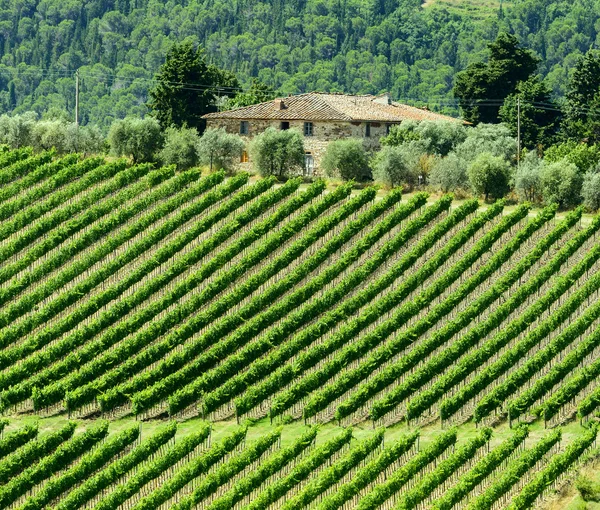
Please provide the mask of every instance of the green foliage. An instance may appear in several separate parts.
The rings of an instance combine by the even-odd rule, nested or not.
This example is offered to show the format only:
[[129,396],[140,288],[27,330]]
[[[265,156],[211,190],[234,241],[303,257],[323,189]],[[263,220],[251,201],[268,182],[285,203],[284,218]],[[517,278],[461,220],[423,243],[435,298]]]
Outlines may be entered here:
[[37,151],[55,149],[58,154],[77,152],[82,152],[86,154],[97,154],[104,151],[104,136],[96,126],[78,126],[63,119],[43,120],[38,120],[36,113],[30,112],[25,114],[12,116],[2,115],[0,121],[0,143],[4,143],[13,148],[17,148],[27,145],[32,146]]
[[520,200],[524,201],[535,202],[541,200],[541,192],[540,173],[542,164],[542,160],[538,157],[536,151],[530,151],[522,160],[519,166],[515,172],[514,187]]
[[[317,372],[294,383],[291,387],[274,399],[271,409],[272,417],[280,413],[309,392],[319,390],[305,406],[305,417],[312,416],[350,387],[357,384],[373,370],[407,347],[409,340],[415,332],[411,331],[395,337],[393,341],[378,349],[374,348],[414,315],[421,306],[436,297],[439,290],[424,291],[414,301],[410,301],[397,308],[390,319],[381,324],[358,342],[351,342],[358,331],[375,320],[377,314],[389,312],[418,287],[420,279],[433,271],[450,255],[466,242],[468,238],[486,222],[488,217],[494,217],[503,210],[500,202],[474,221],[469,223],[465,232],[448,243],[421,267],[418,273],[404,279],[401,286],[388,293],[376,303],[372,303],[361,312],[346,322],[318,352],[316,356],[305,356],[302,360],[302,371],[318,362],[321,356],[326,356],[345,346]],[[360,305],[370,301],[369,296],[378,295],[381,288],[393,275],[404,274],[406,259],[421,255],[431,241],[428,235],[407,257],[396,264],[388,277],[382,279],[356,297],[356,303]],[[478,249],[484,249],[504,229],[525,213],[526,209],[522,208],[516,215],[506,219],[494,231],[489,233],[467,257],[445,277],[443,285],[449,285],[461,270],[462,264],[469,264],[468,260],[477,257]],[[349,396],[337,407],[336,418],[342,419],[362,405],[373,394],[366,391],[360,391]],[[367,359],[356,368],[347,372],[323,389],[323,384],[355,360],[364,356],[368,352]],[[450,224],[472,211],[476,202],[470,201],[448,220]],[[422,322],[415,326],[421,333],[426,325]],[[439,227],[444,231],[448,224]],[[374,313],[375,306],[379,312]],[[368,390],[376,390],[376,386]]]
[[559,106],[553,101],[549,87],[539,79],[539,75],[518,83],[515,92],[507,97],[499,111],[499,119],[509,127],[513,136],[517,137],[517,132],[519,109],[518,102],[520,99],[520,124],[521,146],[530,149],[545,147],[549,146],[555,139],[557,134],[561,117]]
[[420,139],[426,143],[426,149],[427,153],[445,156],[458,145],[466,140],[469,132],[469,128],[459,122],[439,121],[421,121],[415,131],[420,135]]
[[566,95],[565,116],[564,128],[567,135],[578,141],[586,140],[592,143],[600,142],[600,121],[599,117],[600,109],[600,54],[598,50],[590,49],[584,55],[579,57],[570,78]]
[[505,494],[509,491],[511,487],[549,451],[561,438],[561,430],[557,430],[546,435],[533,447],[527,450],[506,468],[493,482],[485,491],[474,499],[469,507],[475,510],[481,510],[488,509]]
[[114,122],[111,127],[108,136],[108,141],[112,152],[119,156],[125,155],[131,157],[134,163],[147,162],[154,161],[156,154],[163,143],[163,132],[157,120],[152,118],[140,119],[128,118],[123,120]]
[[584,176],[581,193],[583,200],[583,204],[587,210],[594,212],[600,210],[600,173],[589,171]]
[[314,449],[299,462],[294,467],[288,475],[282,478],[277,479],[268,484],[264,491],[248,505],[248,510],[255,510],[267,508],[269,504],[273,503],[283,496],[299,482],[309,477],[313,471],[322,466],[327,460],[331,461],[332,456],[352,440],[352,429],[346,429],[336,437]]
[[[56,0],[47,0],[26,5],[8,3],[3,9],[1,42],[2,60],[0,67],[0,112],[22,113],[31,110],[40,115],[49,110],[68,112],[73,119],[76,68],[80,71],[80,116],[83,125],[94,124],[106,132],[113,120],[147,114],[148,92],[155,85],[152,81],[173,45],[189,39],[206,47],[209,62],[236,74],[246,91],[254,78],[283,95],[319,90],[377,94],[388,89],[396,99],[410,98],[435,109],[458,113],[451,100],[455,73],[486,57],[486,44],[494,41],[501,30],[515,33],[521,43],[543,58],[540,70],[556,97],[564,96],[569,75],[579,56],[593,46],[600,7],[593,2],[556,0],[547,5],[535,0],[518,1],[498,12],[481,4],[487,16],[474,15],[469,1],[466,9],[448,2],[425,3],[425,8],[415,1],[377,0],[350,0],[341,4],[333,0],[288,2],[255,1],[241,6],[221,1],[202,3],[178,2],[174,8],[158,0],[104,2],[90,0],[80,9]],[[198,99],[205,89],[187,91]],[[232,90],[222,88],[218,94],[223,97]]]
[[233,94],[233,89],[238,88],[237,80],[229,74],[220,71],[215,67],[207,64],[203,49],[194,44],[192,40],[187,39],[181,43],[173,45],[167,54],[165,63],[161,67],[156,76],[156,86],[149,91],[150,99],[148,107],[163,128],[172,127],[190,127],[202,131],[205,124],[201,116],[215,110],[214,103],[219,92],[218,87],[224,87],[224,95]]
[[[600,285],[600,278],[594,278],[580,289],[537,328],[527,334],[523,340],[499,357],[499,359],[477,374],[472,381],[453,396],[443,401],[441,407],[441,415],[443,419],[450,417],[468,400],[479,393],[501,374],[509,370],[525,356],[527,352],[551,331],[566,320]],[[450,380],[464,377],[464,372],[469,373],[481,365],[482,360],[491,358],[510,342],[513,338],[526,330],[534,319],[542,313],[576,282],[578,278],[592,267],[600,257],[600,249],[595,249],[569,271],[564,280],[559,279],[547,294],[510,326],[499,332],[478,352],[466,357],[453,371],[454,373],[448,376]],[[588,239],[600,229],[600,221],[596,221],[565,246],[557,256],[544,270],[539,279],[531,284],[535,288],[540,286],[544,277],[548,278]],[[504,400],[505,389],[478,408],[475,417],[483,416],[492,411]]]
[[584,475],[580,474],[575,481],[575,487],[581,496],[583,500],[587,502],[589,501],[596,502],[600,501],[600,485],[592,480],[588,477]]
[[[478,343],[480,335],[490,333],[500,321],[506,318],[558,271],[563,264],[592,236],[596,233],[600,225],[599,221],[583,231],[564,246],[536,277],[530,280],[500,306],[483,322],[460,339],[453,348],[434,357],[420,372],[443,371],[445,375],[430,388],[411,400],[408,406],[408,416],[416,417],[425,411],[459,380],[480,367],[482,360],[487,359],[499,351],[529,326],[532,317],[536,317],[564,292],[576,280],[561,281],[531,309],[509,324],[489,340],[484,347],[464,357],[452,369],[448,368],[456,359]],[[581,219],[581,209],[571,214],[538,244],[519,265],[511,271],[498,283],[495,291],[497,296],[510,281],[514,282],[515,274],[518,278],[544,255],[549,247],[555,243]],[[474,381],[465,387],[453,398],[445,400],[441,406],[441,416],[443,420],[454,413],[465,400],[482,389],[499,368],[493,364],[475,376]],[[568,276],[576,278],[586,271],[597,259],[600,252],[586,257],[584,261],[574,267]],[[550,206],[543,213],[547,222],[554,216],[555,208]],[[417,376],[413,376],[405,383],[416,385],[419,380]],[[489,296],[478,306],[489,306]],[[509,361],[504,366],[511,366]],[[540,221],[538,227],[544,224]]]
[[401,146],[384,146],[375,156],[371,162],[372,174],[375,181],[380,182],[389,187],[395,187],[405,183],[409,189],[416,183],[417,178],[409,167],[406,161],[404,152]]
[[177,429],[175,421],[171,423],[154,434],[145,439],[130,452],[117,460],[108,467],[90,477],[80,485],[63,498],[56,507],[61,510],[74,510],[80,507],[117,481],[121,478],[123,473],[126,473],[150,458],[175,436]]
[[276,93],[273,88],[262,83],[258,80],[254,78],[251,83],[250,87],[247,91],[239,92],[233,97],[226,100],[221,108],[225,109],[232,109],[251,105],[269,101],[276,98]]
[[163,147],[158,154],[158,159],[165,165],[175,165],[178,171],[189,169],[197,165],[199,161],[198,148],[200,138],[196,130],[192,128],[183,128],[179,129],[170,127],[165,130],[164,136],[165,138]]
[[[538,497],[544,493],[550,485],[566,472],[573,465],[579,460],[586,450],[592,446],[596,439],[598,427],[595,423],[591,428],[583,433],[570,444],[566,447],[564,452],[554,456],[549,460],[542,470],[539,471],[533,479],[523,487],[518,495],[512,502],[510,506],[510,510],[525,510],[532,507],[536,501]],[[596,499],[600,496],[596,486]],[[587,501],[586,497],[582,498]]]
[[508,163],[500,157],[485,152],[477,156],[473,162],[468,166],[467,173],[470,186],[474,193],[479,195],[483,195],[486,201],[491,198],[501,198],[509,191],[510,171],[510,167]]
[[20,115],[9,116],[5,114],[0,117],[0,143],[6,144],[10,147],[15,148],[19,148],[27,145],[31,145],[31,134],[34,124],[37,119],[37,115],[33,112],[30,112]]
[[[366,151],[361,141],[357,139],[340,139],[329,143],[323,156],[321,163],[324,172],[326,176],[348,180],[355,180],[362,181],[369,177],[369,159]],[[389,179],[393,186],[396,182],[394,176],[390,175],[384,176],[383,174],[379,177]]]
[[464,142],[456,146],[454,152],[463,160],[469,163],[473,162],[477,157],[483,153],[487,153],[514,164],[516,158],[517,146],[516,139],[512,136],[508,127],[501,124],[480,124],[474,128],[467,129],[467,136]]
[[478,63],[470,64],[466,70],[457,74],[453,91],[454,95],[458,99],[465,120],[475,124],[482,123],[493,123],[498,122],[501,103],[506,97],[516,91],[519,82],[527,81],[537,68],[539,60],[530,50],[521,48],[518,39],[514,36],[507,33],[500,33],[495,41],[488,45],[489,59],[487,63]]
[[469,180],[467,174],[467,166],[466,162],[460,159],[454,152],[443,158],[436,158],[429,176],[429,183],[436,188],[444,192],[469,189]]
[[156,508],[174,496],[183,487],[192,480],[207,472],[213,466],[219,462],[222,462],[224,456],[235,450],[246,437],[246,429],[240,427],[231,434],[226,437],[219,443],[213,446],[207,451],[187,464],[184,468],[180,470],[164,484],[154,490],[140,501],[134,508],[137,510],[141,510],[145,508]]
[[419,122],[411,120],[405,120],[400,124],[391,126],[388,135],[380,139],[381,146],[398,146],[406,142],[420,140],[421,136],[416,130],[419,125]]
[[384,430],[378,430],[373,436],[360,442],[353,446],[349,452],[336,462],[321,472],[313,479],[297,494],[285,502],[282,506],[282,510],[290,510],[296,508],[301,508],[307,506],[329,488],[337,483],[341,478],[358,465],[370,454],[379,447],[383,441],[384,435]]
[[280,177],[286,177],[300,173],[304,165],[305,156],[304,153],[303,136],[297,131],[292,129],[288,130],[278,130],[274,128],[268,128],[262,133],[254,138],[251,143],[250,148],[251,156],[254,167],[261,175],[266,176],[272,175]]
[[544,201],[546,204],[554,203],[558,204],[560,208],[567,208],[575,206],[580,202],[580,198],[582,187],[582,176],[577,166],[566,159],[555,163],[545,163],[540,167],[539,179],[541,194]]
[[380,143],[384,146],[397,146],[414,141],[419,141],[424,153],[446,156],[449,152],[466,139],[468,130],[463,124],[457,122],[441,121],[423,121],[419,122],[408,120],[403,122],[399,125],[395,125],[391,127],[388,136],[382,138]]
[[451,510],[453,506],[463,498],[476,486],[496,469],[521,445],[528,435],[528,431],[526,427],[520,427],[515,434],[508,438],[497,447],[478,461],[472,469],[462,476],[455,485],[445,492],[443,496],[435,501],[433,508],[436,510]]
[[555,163],[565,160],[570,163],[575,165],[581,174],[586,172],[600,163],[600,148],[595,145],[588,146],[588,145],[571,140],[549,147],[544,154],[544,159],[546,162]]
[[232,171],[240,160],[245,145],[242,139],[237,135],[227,133],[223,128],[209,128],[204,132],[197,145],[197,149],[200,162],[205,165],[209,166],[210,170],[217,169],[223,169],[227,171]]

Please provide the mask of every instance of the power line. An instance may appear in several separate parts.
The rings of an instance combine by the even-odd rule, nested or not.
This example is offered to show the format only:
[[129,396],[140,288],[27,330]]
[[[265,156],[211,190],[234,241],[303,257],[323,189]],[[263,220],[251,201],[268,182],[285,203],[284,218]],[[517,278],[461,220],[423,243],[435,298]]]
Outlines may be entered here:
[[[82,76],[107,78],[113,83],[119,81],[131,83],[135,81],[140,81],[156,83],[163,83],[176,86],[181,89],[186,90],[213,90],[217,88],[224,91],[240,92],[244,92],[243,87],[236,87],[221,85],[217,87],[196,83],[181,82],[161,80],[155,78],[139,77],[122,77],[113,73],[81,68],[79,70]],[[74,77],[78,70],[20,69],[16,68],[14,74],[17,76],[21,74],[27,74],[44,77]]]
[[[149,83],[163,83],[175,86],[180,90],[199,91],[213,90],[237,92],[246,92],[242,87],[220,86],[211,86],[198,83],[157,80],[156,78],[136,77],[123,77],[111,72],[106,72],[98,70],[81,68],[77,70],[65,69],[61,70],[41,69],[25,69],[15,68],[15,75],[28,74],[46,77],[75,77],[79,70],[80,78],[87,77],[106,78],[114,85],[119,82],[130,84],[137,81]],[[460,99],[453,100],[445,96],[434,96],[426,98],[411,96],[405,96],[398,99],[399,102],[418,102],[441,107],[446,106],[460,108]],[[475,107],[495,107],[502,106],[505,101],[499,98],[477,98],[469,101],[469,105]],[[531,105],[540,110],[562,112],[559,104],[533,101],[525,101],[523,105]],[[579,106],[578,110],[593,116],[600,116],[600,111],[589,107]]]

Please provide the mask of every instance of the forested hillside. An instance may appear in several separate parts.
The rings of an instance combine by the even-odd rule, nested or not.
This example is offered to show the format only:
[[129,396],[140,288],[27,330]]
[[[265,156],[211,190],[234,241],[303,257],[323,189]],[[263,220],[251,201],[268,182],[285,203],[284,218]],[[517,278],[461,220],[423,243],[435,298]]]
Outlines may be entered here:
[[487,42],[493,41],[500,30],[512,32],[541,58],[540,71],[557,97],[564,93],[569,72],[579,56],[595,45],[600,21],[600,2],[589,0],[550,2],[539,0],[516,0],[512,2],[473,9],[473,0],[462,10],[459,2],[428,2],[424,8],[418,0],[174,0],[167,2],[151,0],[0,0],[0,112],[20,113],[31,109],[49,116],[72,115],[75,97],[74,70],[81,69],[81,121],[107,127],[115,118],[145,114],[148,89],[171,44],[189,37],[206,48],[208,61],[236,73],[244,87],[255,77],[283,94],[319,90],[374,94],[388,89],[397,100],[424,101],[434,108],[456,111],[451,91],[455,74],[471,63],[485,58]]

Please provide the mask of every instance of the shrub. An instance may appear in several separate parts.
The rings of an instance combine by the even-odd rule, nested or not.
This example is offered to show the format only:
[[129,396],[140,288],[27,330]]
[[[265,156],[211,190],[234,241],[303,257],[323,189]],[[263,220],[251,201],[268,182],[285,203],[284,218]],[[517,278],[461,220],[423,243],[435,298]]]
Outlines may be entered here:
[[198,150],[198,146],[200,138],[196,130],[192,128],[179,128],[170,127],[165,130],[165,143],[157,158],[165,165],[175,165],[177,170],[185,170],[198,165],[199,161]]
[[365,180],[370,177],[368,156],[361,141],[357,139],[346,139],[331,142],[327,147],[321,163],[323,169],[326,175],[330,177],[337,177],[346,180]]
[[600,484],[594,482],[590,479],[583,475],[579,475],[575,482],[575,486],[582,498],[585,502],[591,501],[595,502],[600,501]]
[[227,171],[232,171],[240,160],[244,147],[244,141],[237,135],[233,134],[229,134],[222,128],[210,128],[205,130],[203,136],[199,139],[197,147],[199,158],[201,163],[209,166],[211,170],[216,169],[223,169]]
[[385,146],[376,155],[371,164],[372,173],[374,180],[382,183],[389,187],[399,186],[401,184],[406,184],[410,187],[414,185],[416,181],[416,177],[407,163],[404,152],[402,151],[401,147]]
[[552,203],[556,203],[563,209],[575,206],[579,203],[581,194],[582,184],[582,177],[576,165],[565,160],[554,163],[543,162],[540,171],[540,182],[541,192],[544,202],[548,204]]
[[253,139],[250,148],[253,163],[256,170],[263,176],[272,175],[284,177],[301,172],[305,163],[305,155],[302,135],[297,131],[292,129],[288,130],[278,130],[274,128],[269,128]]
[[456,154],[452,153],[443,158],[437,158],[434,163],[429,178],[430,184],[444,192],[469,189],[469,180],[467,174],[467,167],[466,162],[461,160]]
[[501,198],[509,191],[510,171],[510,166],[506,160],[499,156],[495,156],[489,153],[481,153],[469,166],[467,172],[470,186],[474,193],[479,194],[483,194],[486,201],[490,198]]

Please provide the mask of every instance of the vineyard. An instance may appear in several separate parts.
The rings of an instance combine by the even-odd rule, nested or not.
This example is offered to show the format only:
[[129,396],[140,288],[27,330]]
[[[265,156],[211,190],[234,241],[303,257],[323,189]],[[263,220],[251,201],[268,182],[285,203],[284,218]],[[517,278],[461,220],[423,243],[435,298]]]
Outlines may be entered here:
[[[306,185],[298,178],[279,184],[275,179],[201,172],[72,155],[57,159],[52,151],[36,154],[27,149],[0,152],[0,410],[7,419],[0,443],[0,508],[305,508],[528,508],[595,446],[595,416],[600,410],[600,268],[599,217],[583,223],[581,208],[557,217],[555,206],[538,211],[498,202],[483,209],[475,199],[454,203],[449,195],[432,201],[425,192],[403,197],[399,189],[383,194],[370,187],[357,191],[348,183],[329,190],[321,180]],[[146,438],[137,426],[109,434],[106,420],[164,420],[198,420],[197,431],[176,435],[174,422]],[[298,420],[304,425],[330,424],[338,430],[336,438],[321,438],[313,426],[282,447],[281,425]],[[64,427],[42,435],[34,425],[16,426],[15,416],[64,417]],[[264,435],[247,441],[245,423],[266,419],[272,425]],[[216,441],[209,423],[232,421],[240,427]],[[560,427],[575,419],[581,433],[562,442]],[[467,421],[479,424],[474,436],[457,442],[457,432]],[[436,427],[435,438],[421,445],[418,427]],[[372,435],[359,440],[350,428],[368,422]],[[395,441],[384,441],[384,429],[408,426]],[[541,424],[544,432],[532,439],[522,422]],[[499,424],[511,426],[501,442],[495,435]],[[85,420],[84,431],[65,419]]]
[[597,428],[590,428],[561,448],[561,430],[555,429],[533,439],[526,426],[518,426],[502,439],[495,438],[491,428],[482,428],[471,437],[458,440],[456,428],[443,431],[424,445],[418,432],[403,433],[393,441],[386,440],[383,428],[357,439],[351,429],[340,429],[324,438],[313,426],[283,442],[281,426],[249,439],[247,428],[239,427],[215,439],[208,424],[198,425],[195,432],[176,437],[177,427],[174,422],[161,426],[154,433],[141,435],[137,424],[107,435],[108,423],[100,421],[75,434],[75,424],[68,422],[51,433],[40,433],[35,426],[24,426],[5,433],[0,441],[0,505],[4,508],[40,509],[50,507],[64,510],[82,508],[109,509],[178,509],[205,508],[213,510],[238,509],[277,509],[316,508],[320,510],[395,508],[401,509],[430,508],[438,510],[456,508],[475,510],[498,508],[527,509],[578,465],[594,446]]

